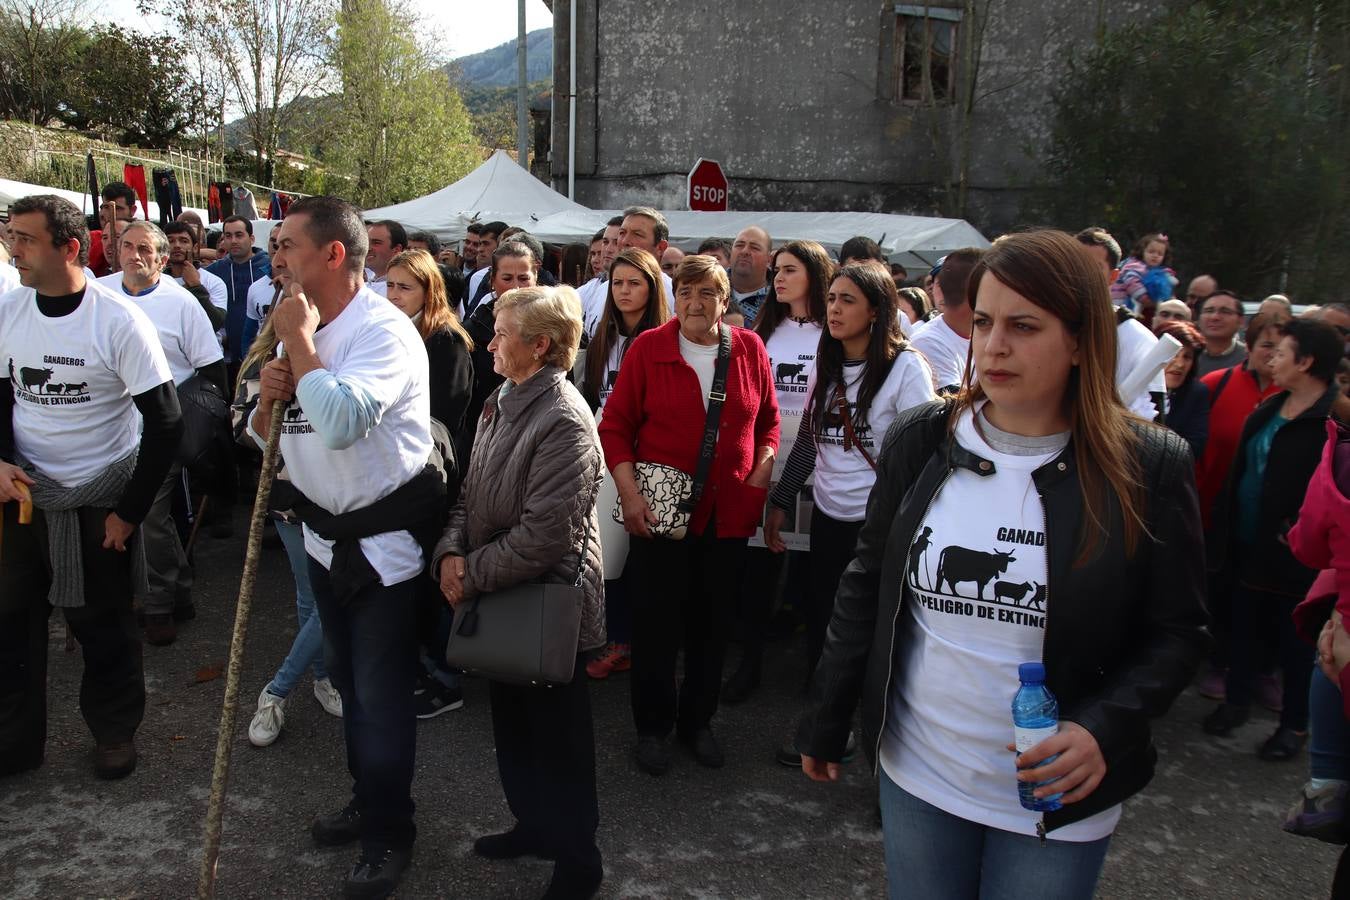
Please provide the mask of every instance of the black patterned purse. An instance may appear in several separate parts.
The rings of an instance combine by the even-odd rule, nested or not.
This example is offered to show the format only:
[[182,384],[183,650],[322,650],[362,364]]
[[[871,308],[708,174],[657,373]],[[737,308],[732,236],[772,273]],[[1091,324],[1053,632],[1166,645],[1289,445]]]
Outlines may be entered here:
[[[686,536],[693,512],[699,501],[710,470],[715,449],[722,407],[724,401],[731,348],[731,330],[723,323],[719,328],[719,348],[711,387],[699,460],[694,477],[673,466],[639,461],[635,465],[635,479],[639,490],[658,520],[648,526],[652,535],[680,541]],[[613,520],[620,524],[624,523],[621,500],[616,500],[612,513]]]

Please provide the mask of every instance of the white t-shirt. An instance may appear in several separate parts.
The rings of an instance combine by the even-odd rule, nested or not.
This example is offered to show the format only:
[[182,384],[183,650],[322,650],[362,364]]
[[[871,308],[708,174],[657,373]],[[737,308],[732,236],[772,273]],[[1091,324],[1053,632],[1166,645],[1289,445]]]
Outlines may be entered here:
[[464,304],[460,307],[461,318],[464,318],[464,312],[472,303],[473,299],[476,294],[483,279],[490,270],[490,266],[478,269],[469,276]]
[[962,384],[971,342],[953,331],[943,317],[938,317],[915,329],[911,337],[911,344],[925,355],[933,371],[936,388],[940,390]]
[[[673,279],[663,271],[661,277],[671,315],[673,316],[675,312],[675,305]],[[747,326],[752,323],[746,322]]]
[[720,344],[704,345],[691,342],[681,332],[678,338],[681,355],[684,360],[696,373],[699,381],[703,404],[707,410],[714,375],[716,360]]
[[98,280],[140,309],[153,323],[175,384],[180,385],[194,374],[195,370],[223,360],[223,354],[209,319],[196,298],[169,278],[162,276],[154,289],[148,293],[136,296],[127,293],[122,283],[122,273],[113,273]]
[[[837,521],[858,522],[865,518],[867,501],[875,480],[875,473],[863,455],[856,449],[844,450],[846,432],[841,417],[827,410],[826,420],[816,439],[817,458],[814,474],[814,501],[821,511]],[[909,408],[935,399],[932,371],[921,353],[905,351],[899,354],[885,380],[871,402],[866,423],[854,423],[854,433],[858,443],[876,460],[887,430],[898,415]],[[866,364],[862,361],[844,363],[845,390],[851,414],[855,413],[859,389]],[[809,392],[815,390],[816,378],[813,371],[808,388]],[[834,397],[832,388],[826,403]]]
[[[1143,323],[1131,317],[1117,327],[1118,343],[1118,354],[1116,370],[1116,381],[1118,388],[1154,346],[1158,340]],[[1134,398],[1121,397],[1123,405],[1132,412],[1150,421],[1157,416],[1158,410],[1154,407],[1150,393],[1166,394],[1165,377],[1161,369],[1150,382],[1147,389]]]
[[[1018,664],[1042,660],[1047,604],[1047,564],[1044,510],[1031,473],[1055,458],[1067,443],[1068,434],[1031,439],[996,433],[983,418],[980,426],[997,441],[1020,444],[1019,453],[997,451],[978,433],[968,412],[958,421],[954,435],[959,445],[995,465],[991,476],[956,467],[934,499],[909,552],[907,571],[909,598],[902,611],[886,729],[881,742],[880,762],[887,775],[903,790],[955,816],[1014,833],[1033,835],[1041,815],[1019,805],[1014,756],[1004,748],[1014,737],[1010,703],[1019,685]],[[1121,813],[1119,805],[1052,833],[1055,840],[1083,842],[1111,835]],[[1090,598],[1064,598],[1057,602],[1090,602]]]
[[608,397],[612,393],[618,377],[620,367],[629,338],[622,335],[618,335],[613,346],[610,351],[605,367],[602,382],[597,388],[599,408],[603,409]]
[[[211,304],[220,310],[228,310],[228,289],[224,281],[219,277],[203,268],[199,268],[197,272],[202,286],[206,288]],[[185,287],[183,278],[176,276],[173,280],[179,285]]]
[[84,484],[109,465],[131,453],[140,444],[141,418],[131,398],[170,381],[172,376],[152,322],[130,302],[96,281],[88,281],[80,304],[71,315],[50,318],[39,313],[33,287],[10,291],[0,302],[0,357],[8,365],[15,401],[13,421],[17,449],[45,473],[68,488]]
[[[405,484],[426,465],[431,451],[428,367],[425,345],[408,317],[394,306],[367,289],[360,290],[338,317],[317,331],[314,338],[315,349],[327,372],[342,382],[363,389],[380,408],[379,420],[370,432],[350,446],[339,450],[329,449],[309,421],[297,400],[292,402],[284,414],[280,446],[291,481],[305,496],[330,513],[345,513],[368,506]],[[419,545],[407,529],[360,539],[360,548],[385,585],[397,584],[421,574],[424,565]],[[332,565],[332,543],[304,527],[306,552],[327,569]]]
[[800,323],[788,318],[780,323],[766,342],[766,349],[775,386],[780,416],[800,418],[806,401],[809,380],[814,371],[815,359],[823,328],[819,323]]
[[584,284],[577,289],[579,298],[582,304],[583,312],[584,329],[588,337],[593,337],[600,318],[603,313],[605,304],[608,294],[608,280],[597,276]]
[[382,277],[380,279],[371,281],[366,284],[373,292],[383,297],[387,297],[387,280]]
[[21,286],[19,274],[12,262],[8,262],[0,263],[0,295],[4,294]]
[[274,301],[275,289],[271,276],[264,276],[256,280],[250,285],[246,297],[245,313],[246,317],[260,323],[264,321],[269,313]]

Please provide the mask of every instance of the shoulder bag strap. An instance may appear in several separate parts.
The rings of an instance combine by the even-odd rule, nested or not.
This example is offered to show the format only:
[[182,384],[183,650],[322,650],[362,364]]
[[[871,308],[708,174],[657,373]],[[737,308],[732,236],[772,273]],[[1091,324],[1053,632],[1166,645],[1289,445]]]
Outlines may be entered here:
[[1209,397],[1209,404],[1211,409],[1213,408],[1221,394],[1224,390],[1232,376],[1235,366],[1225,370],[1221,378],[1219,379]]
[[692,512],[697,505],[709,474],[715,451],[722,406],[726,398],[726,388],[731,350],[731,329],[721,323],[719,348],[711,387],[699,460],[694,477],[690,497],[685,500],[681,507],[683,512]]
[[863,457],[871,469],[875,471],[876,467],[875,461],[862,444],[857,440],[852,421],[846,396],[842,393],[836,393],[836,399],[845,432],[844,450],[847,451],[855,447]]

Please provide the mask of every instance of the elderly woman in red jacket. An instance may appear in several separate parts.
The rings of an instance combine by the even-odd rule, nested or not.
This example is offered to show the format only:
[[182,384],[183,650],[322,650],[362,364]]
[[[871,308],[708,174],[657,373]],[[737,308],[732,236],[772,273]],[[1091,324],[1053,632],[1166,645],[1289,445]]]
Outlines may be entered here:
[[[634,581],[631,700],[638,737],[636,756],[640,769],[658,776],[670,767],[669,735],[673,729],[701,765],[720,768],[725,758],[709,726],[717,708],[732,591],[739,584],[747,545],[763,511],[779,437],[779,418],[774,384],[763,342],[753,332],[721,323],[731,297],[727,275],[712,257],[687,256],[674,277],[676,318],[637,337],[630,347],[598,430],[619,495],[619,514],[632,538],[626,572]],[[664,533],[671,519],[671,486],[694,500],[686,535]],[[720,401],[720,415],[704,484],[697,477],[711,401]],[[713,387],[722,347],[729,348],[724,398]],[[684,679],[676,691],[676,658],[682,647],[685,655]]]

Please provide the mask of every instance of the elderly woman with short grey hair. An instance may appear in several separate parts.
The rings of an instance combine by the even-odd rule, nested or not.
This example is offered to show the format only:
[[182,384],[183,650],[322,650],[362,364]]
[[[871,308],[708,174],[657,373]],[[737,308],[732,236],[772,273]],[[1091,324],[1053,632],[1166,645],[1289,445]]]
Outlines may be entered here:
[[504,793],[517,823],[508,831],[478,838],[473,849],[491,860],[531,855],[557,860],[546,897],[590,897],[604,876],[595,837],[598,824],[593,725],[582,654],[605,645],[603,582],[594,495],[604,470],[603,456],[590,407],[568,379],[583,328],[581,301],[572,287],[519,287],[496,299],[494,336],[489,346],[496,370],[506,381],[485,402],[461,495],[434,555],[433,570],[449,603],[456,606],[479,595],[534,581],[572,584],[581,565],[584,594],[577,658],[570,683],[551,687],[523,686],[489,681],[496,754]]

